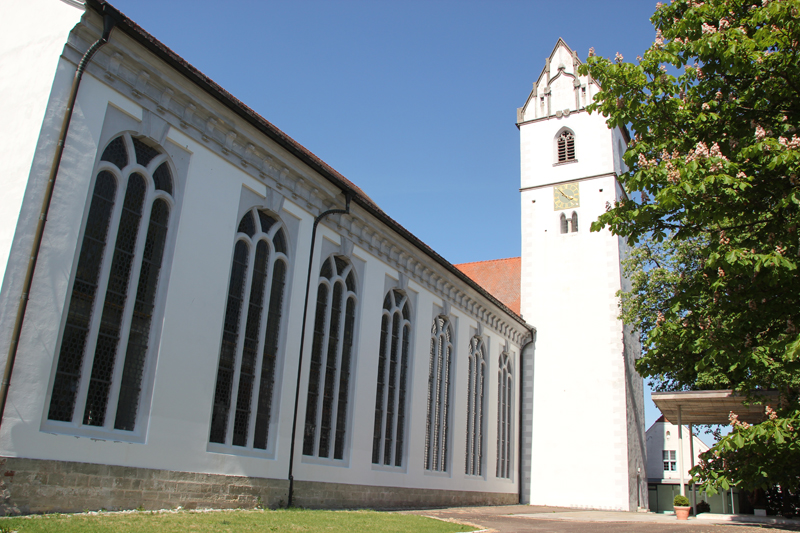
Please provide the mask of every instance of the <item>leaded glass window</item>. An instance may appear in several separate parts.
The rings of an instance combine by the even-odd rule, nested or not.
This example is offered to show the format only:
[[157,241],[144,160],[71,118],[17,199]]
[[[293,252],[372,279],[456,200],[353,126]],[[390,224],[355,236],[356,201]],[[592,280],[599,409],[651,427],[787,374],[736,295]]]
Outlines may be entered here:
[[394,289],[387,293],[383,306],[379,352],[373,440],[372,463],[398,467],[402,466],[405,431],[406,390],[407,384],[411,327],[408,297],[401,291]]
[[275,392],[275,376],[278,359],[279,341],[288,266],[285,231],[282,223],[272,216],[260,210],[253,210],[246,213],[239,223],[235,240],[224,319],[209,441],[212,443],[259,450],[268,450]]
[[321,267],[318,287],[307,397],[303,445],[303,455],[340,460],[344,458],[351,371],[352,364],[356,306],[357,302],[355,274],[348,259],[341,256],[331,256],[324,261]]
[[161,148],[124,133],[110,141],[101,155],[81,242],[77,266],[67,304],[67,318],[63,329],[48,410],[48,420],[67,424],[60,427],[89,428],[133,432],[143,427],[141,405],[149,368],[153,366],[153,325],[162,267],[173,208],[173,178],[167,156]]
[[496,477],[509,479],[512,477],[511,468],[513,453],[513,437],[512,433],[514,408],[514,391],[512,365],[508,352],[503,352],[499,358],[498,383],[497,449],[497,458]]
[[450,379],[453,349],[453,334],[449,320],[443,316],[439,316],[434,319],[431,332],[431,342],[427,399],[426,435],[424,454],[424,469],[431,471],[446,472],[448,463],[449,410],[450,396]]
[[467,418],[466,451],[465,473],[469,475],[483,475],[484,412],[484,399],[486,364],[485,360],[486,348],[480,337],[476,336],[471,339],[468,360],[469,364],[467,394]]
[[568,130],[563,130],[557,139],[558,162],[561,163],[576,160],[575,151],[574,134]]

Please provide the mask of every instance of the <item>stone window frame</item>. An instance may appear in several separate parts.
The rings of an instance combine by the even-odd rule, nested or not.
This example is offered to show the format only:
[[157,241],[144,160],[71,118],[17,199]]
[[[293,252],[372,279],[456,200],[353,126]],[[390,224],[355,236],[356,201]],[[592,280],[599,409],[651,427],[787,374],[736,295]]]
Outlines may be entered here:
[[[402,468],[404,464],[404,451],[407,434],[407,399],[409,371],[411,357],[413,324],[408,293],[398,289],[390,289],[386,294],[382,312],[373,437],[372,465],[387,468]],[[382,385],[394,383],[394,387]]]
[[[331,254],[321,263],[315,307],[315,315],[307,389],[302,450],[303,460],[307,462],[317,462],[341,465],[349,461],[349,423],[355,374],[358,301],[358,283],[355,266],[349,257],[338,254]],[[331,352],[331,319],[338,315],[338,325],[336,332],[336,347]],[[333,371],[331,400],[325,400],[326,375],[328,371]],[[337,288],[340,292],[339,307],[335,315],[333,305]],[[330,412],[328,428],[322,423],[326,411]],[[334,367],[329,366],[330,356],[334,357]],[[323,443],[323,429],[327,429],[328,433]]]
[[[240,454],[273,455],[277,437],[279,406],[279,388],[275,378],[280,376],[284,357],[284,334],[290,285],[291,270],[289,230],[279,216],[262,207],[252,207],[241,216],[234,239],[223,327],[209,430],[208,451]],[[266,249],[266,256],[258,262],[263,265],[262,279],[254,278],[256,263]],[[232,369],[223,367],[226,352],[232,352]],[[252,360],[245,365],[245,351],[252,352]],[[271,355],[272,365],[264,367],[267,355]],[[225,371],[230,371],[230,384],[225,384]],[[249,387],[242,388],[243,380],[251,379]],[[254,300],[253,288],[258,288],[260,292]],[[224,426],[224,435],[220,436],[219,426]],[[242,439],[241,424],[244,424],[244,443]],[[270,388],[262,395],[262,389],[265,385]],[[239,413],[246,413],[243,418],[236,419]],[[239,295],[231,294],[234,289]]]
[[431,343],[427,397],[426,431],[424,453],[424,470],[430,472],[447,473],[449,465],[449,443],[450,407],[452,392],[451,387],[453,371],[454,347],[454,333],[451,321],[446,315],[439,315],[434,319],[431,330]]
[[[41,426],[43,431],[127,442],[145,442],[167,287],[179,217],[182,179],[185,169],[179,169],[167,149],[165,137],[159,143],[130,129],[102,134],[106,141],[99,150],[85,208],[57,341],[58,349],[54,357]],[[95,288],[89,306],[88,323],[74,385],[74,396],[69,419],[58,419],[55,391],[66,375],[67,360],[62,358],[66,331],[70,324],[73,299],[78,290],[79,271],[86,272],[87,261],[96,261]],[[87,237],[100,180],[105,180],[110,176],[114,181],[115,190],[99,258],[87,259],[92,252],[83,253]],[[121,218],[133,212],[126,204],[128,189],[134,186],[133,178],[143,180],[145,190],[135,227],[124,226],[120,235]],[[97,346],[102,323],[106,331],[104,338],[109,339],[107,325],[116,322],[117,342],[106,362],[99,360]],[[137,316],[145,345],[144,355],[139,363],[127,357],[130,349],[136,348],[131,337],[132,323]],[[148,260],[148,267],[156,267],[157,273],[150,281],[153,285],[140,286],[146,248],[149,255],[154,250],[161,254],[157,265]],[[166,206],[166,218],[160,244],[149,239],[157,236],[159,222],[152,220],[155,205]],[[105,383],[105,400],[94,404],[97,414],[86,415],[90,389],[97,399],[98,383]],[[127,281],[116,288],[117,302],[110,301],[108,290],[114,268],[116,280],[123,280],[117,274],[127,271]],[[130,230],[135,230],[132,253],[123,250],[120,240],[131,236]],[[116,427],[121,408],[127,409],[129,422],[119,421],[126,426],[132,424],[132,428]],[[106,117],[108,123],[120,122],[115,109],[110,107]],[[136,398],[123,403],[119,402],[123,387]],[[126,158],[121,169],[118,160],[120,141]],[[149,306],[150,318],[143,323],[142,317]],[[119,266],[123,255],[128,255],[125,266]],[[129,380],[138,373],[138,384]],[[108,319],[112,314],[116,315],[114,322]],[[105,404],[101,414],[96,409]],[[146,166],[140,163],[140,157],[145,159]],[[150,302],[140,301],[140,295]]]
[[498,387],[497,406],[498,410],[497,423],[497,456],[496,477],[511,480],[513,479],[514,437],[514,413],[515,409],[514,394],[514,384],[513,359],[507,350],[503,350],[498,359]]
[[487,358],[488,354],[485,343],[480,336],[474,335],[470,341],[468,361],[467,413],[466,436],[465,473],[472,476],[484,476],[485,436],[485,401]]

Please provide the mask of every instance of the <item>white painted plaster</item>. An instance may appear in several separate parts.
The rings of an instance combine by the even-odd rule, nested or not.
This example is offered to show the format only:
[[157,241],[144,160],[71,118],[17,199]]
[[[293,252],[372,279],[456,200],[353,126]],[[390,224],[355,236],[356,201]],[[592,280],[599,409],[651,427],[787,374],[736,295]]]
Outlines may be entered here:
[[[615,139],[621,135],[608,129],[603,117],[575,110],[574,96],[570,115],[555,116],[537,115],[538,120],[520,124],[521,152],[522,263],[521,310],[524,318],[538,329],[534,365],[532,458],[530,503],[537,504],[629,510],[635,510],[636,467],[643,470],[642,458],[630,462],[630,432],[629,409],[641,409],[641,379],[634,375],[631,382],[640,384],[629,399],[626,393],[626,363],[622,324],[618,318],[616,292],[621,288],[620,241],[606,230],[591,234],[589,225],[619,197],[615,171]],[[580,207],[560,211],[554,210],[554,183],[577,181],[580,194]],[[558,164],[554,139],[565,126],[575,133],[576,161]],[[565,73],[572,72],[572,56],[564,46],[558,46],[550,65],[553,79],[561,64]],[[560,234],[560,216],[562,212],[569,218],[574,211],[579,216],[578,232]],[[565,85],[552,91],[555,101],[565,105],[570,101]],[[585,482],[588,474],[604,482],[600,485]],[[546,90],[545,72],[537,89]],[[626,342],[634,347],[635,338]]]
[[[59,94],[69,82],[67,76],[54,83],[60,55],[69,32],[83,14],[83,10],[67,3],[50,0],[27,0],[23,2],[10,2],[3,6],[3,15],[0,19],[0,88],[0,116],[5,126],[0,131],[0,158],[3,162],[3,193],[0,197],[0,279],[3,278],[21,206],[51,91]],[[49,109],[51,113],[63,114],[63,101]]]

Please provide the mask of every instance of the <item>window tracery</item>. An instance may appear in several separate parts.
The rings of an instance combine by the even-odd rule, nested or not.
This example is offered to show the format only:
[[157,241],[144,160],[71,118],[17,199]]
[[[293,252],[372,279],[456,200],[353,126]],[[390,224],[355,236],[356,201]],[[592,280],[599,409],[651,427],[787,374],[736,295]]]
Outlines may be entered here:
[[222,335],[209,440],[213,443],[260,450],[267,450],[269,443],[276,367],[279,361],[280,328],[288,267],[288,259],[283,225],[277,219],[255,208],[243,216],[237,229]]
[[149,145],[144,141],[124,133],[110,141],[101,155],[80,247],[77,266],[67,306],[67,317],[62,334],[47,416],[49,421],[69,423],[73,428],[132,432],[140,428],[142,392],[146,384],[148,367],[151,363],[152,329],[171,214],[174,204],[172,170],[161,147]]
[[424,455],[425,469],[431,471],[446,472],[448,463],[449,410],[450,394],[450,380],[453,345],[453,336],[450,322],[445,316],[439,316],[434,319],[431,332],[431,344],[429,368],[429,379],[427,397],[426,437]]
[[376,396],[372,459],[372,463],[399,467],[402,466],[405,431],[406,388],[408,376],[409,350],[411,327],[408,297],[401,291],[394,289],[388,292],[384,300],[381,327]]
[[565,129],[559,135],[557,139],[557,162],[562,163],[572,161],[576,159],[575,154],[575,137],[573,132]]
[[466,463],[464,472],[469,475],[483,476],[484,409],[484,396],[486,364],[485,359],[486,348],[480,337],[476,336],[470,340],[467,405]]
[[324,261],[320,271],[308,387],[303,447],[303,455],[340,460],[344,459],[345,443],[355,322],[355,313],[357,301],[355,276],[351,263],[343,256],[331,256]]
[[512,478],[511,467],[514,447],[513,446],[514,394],[512,364],[508,352],[503,352],[499,358],[498,383],[498,404],[497,451],[496,477],[501,478]]

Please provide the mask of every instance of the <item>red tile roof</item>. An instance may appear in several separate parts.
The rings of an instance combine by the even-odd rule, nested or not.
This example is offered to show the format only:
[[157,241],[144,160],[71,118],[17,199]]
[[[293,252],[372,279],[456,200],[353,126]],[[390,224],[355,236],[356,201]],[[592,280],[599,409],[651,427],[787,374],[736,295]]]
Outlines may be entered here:
[[520,257],[475,262],[454,265],[518,315],[520,312],[520,295],[521,261]]

